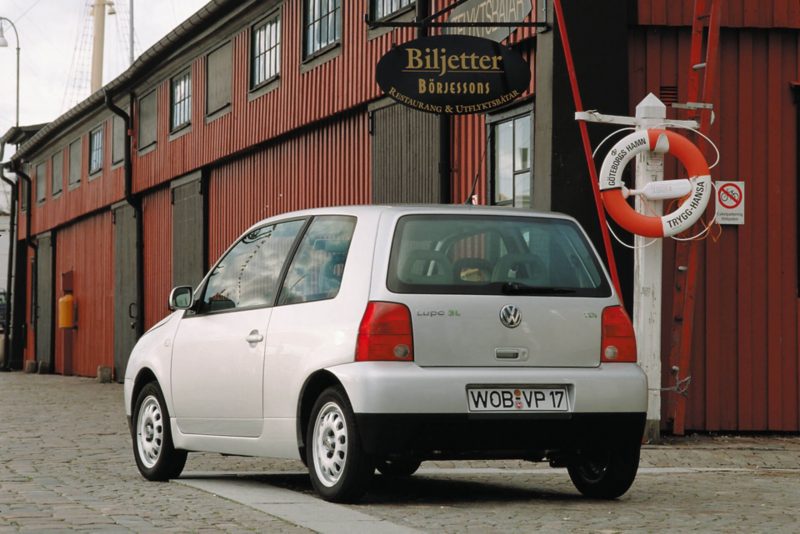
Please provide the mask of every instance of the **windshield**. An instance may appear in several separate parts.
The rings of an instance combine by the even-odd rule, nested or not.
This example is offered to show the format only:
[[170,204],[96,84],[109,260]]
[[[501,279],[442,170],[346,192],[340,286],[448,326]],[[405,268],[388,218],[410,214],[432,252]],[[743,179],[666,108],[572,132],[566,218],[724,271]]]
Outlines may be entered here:
[[560,219],[507,216],[414,215],[400,218],[396,229],[392,248],[387,285],[390,291],[398,293],[500,295],[543,295],[597,297],[609,297],[611,290],[598,261],[580,229],[574,222]]

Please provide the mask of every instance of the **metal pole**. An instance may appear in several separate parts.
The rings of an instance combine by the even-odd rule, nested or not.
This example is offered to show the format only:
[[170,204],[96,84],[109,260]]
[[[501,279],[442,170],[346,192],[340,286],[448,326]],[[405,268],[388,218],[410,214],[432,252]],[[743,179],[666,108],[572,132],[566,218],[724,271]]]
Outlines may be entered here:
[[93,6],[94,26],[93,45],[91,79],[91,89],[92,95],[102,87],[102,78],[104,50],[105,16],[105,11],[108,0],[96,0]]
[[[417,0],[416,7],[416,22],[420,22],[427,17],[428,7],[428,0]],[[416,28],[416,38],[421,38],[427,36],[427,26],[420,26]]]
[[440,204],[451,204],[451,169],[450,165],[451,161],[451,118],[449,114],[443,113],[439,115],[439,176],[440,180],[439,197]]
[[14,31],[17,45],[16,50],[16,119],[15,126],[19,128],[19,112],[20,108],[19,104],[20,84],[20,44],[18,32],[13,22],[9,19],[4,17],[0,17],[0,21],[7,21]]
[[130,64],[132,65],[134,61],[134,0],[130,0],[129,5],[130,6],[129,13],[130,20],[129,21],[129,31],[130,53]]
[[[450,164],[451,137],[450,132],[451,129],[450,116],[443,113],[439,115],[439,166],[438,170],[439,174],[439,203],[448,204],[451,202],[451,188],[450,177],[451,173]],[[421,21],[427,17],[428,11],[428,0],[417,0],[416,19],[417,22]],[[416,37],[421,38],[426,37],[428,33],[428,25],[423,25],[416,28]]]
[[7,285],[6,294],[4,325],[3,344],[4,362],[1,370],[7,371],[11,370],[12,349],[10,333],[11,331],[11,317],[14,279],[13,275],[14,269],[14,254],[16,241],[14,232],[17,198],[17,190],[16,183],[5,177],[4,170],[4,166],[0,164],[0,178],[10,186],[12,194],[9,209],[9,252],[8,267],[6,285]]
[[[16,64],[16,124],[15,122],[16,127],[19,127],[19,115],[20,107],[19,103],[20,85],[20,52],[19,41],[17,38],[16,59],[17,63]],[[16,28],[15,31],[16,34]]]

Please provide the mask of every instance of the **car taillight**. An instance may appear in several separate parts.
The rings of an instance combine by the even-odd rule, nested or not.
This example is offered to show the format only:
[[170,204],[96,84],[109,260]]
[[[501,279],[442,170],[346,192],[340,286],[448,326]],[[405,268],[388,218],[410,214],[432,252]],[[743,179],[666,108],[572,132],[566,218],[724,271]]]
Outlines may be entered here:
[[405,305],[386,302],[369,302],[360,325],[356,350],[356,361],[413,361],[413,342],[410,310]]
[[637,362],[637,351],[634,330],[630,319],[622,306],[613,306],[604,309],[602,315],[602,331],[601,358],[603,362]]

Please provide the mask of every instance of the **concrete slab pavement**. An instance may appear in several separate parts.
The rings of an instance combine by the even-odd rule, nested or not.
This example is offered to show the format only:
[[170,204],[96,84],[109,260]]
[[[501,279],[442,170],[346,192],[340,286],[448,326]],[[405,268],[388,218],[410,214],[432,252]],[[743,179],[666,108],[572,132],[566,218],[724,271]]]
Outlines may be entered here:
[[671,440],[664,445],[644,447],[638,479],[624,498],[610,502],[584,499],[576,492],[564,471],[525,462],[427,462],[415,477],[395,480],[376,475],[373,487],[359,506],[340,506],[322,502],[314,496],[307,473],[300,462],[190,453],[183,479],[172,483],[152,483],[142,479],[135,466],[124,412],[121,386],[82,378],[14,373],[0,375],[0,531],[178,531],[349,532],[528,532],[533,530],[595,532],[675,530],[800,532],[800,436],[700,436]]

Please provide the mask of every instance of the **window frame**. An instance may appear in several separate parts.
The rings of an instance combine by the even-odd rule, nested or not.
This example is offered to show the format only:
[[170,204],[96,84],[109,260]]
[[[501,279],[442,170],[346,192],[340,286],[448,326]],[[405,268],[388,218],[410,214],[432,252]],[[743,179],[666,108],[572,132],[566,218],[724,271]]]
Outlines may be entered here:
[[[114,115],[111,120],[110,137],[111,147],[110,166],[112,170],[118,168],[124,164],[124,156],[126,136],[125,125],[125,121],[119,115]],[[119,148],[121,152],[119,159],[115,159],[115,151],[118,147],[115,141],[117,124],[121,124],[122,134],[122,139]]]
[[[205,124],[212,122],[218,118],[227,114],[232,110],[233,92],[233,43],[231,39],[228,39],[206,53],[204,57],[205,65],[205,100],[204,104],[205,118]],[[228,46],[231,54],[231,76],[228,81],[229,85],[229,92],[227,104],[221,106],[212,111],[209,102],[211,92],[210,81],[211,83],[210,68],[210,57],[217,52]]]
[[[58,198],[63,194],[64,166],[64,149],[62,148],[50,157],[51,163],[51,200],[54,200]],[[56,158],[60,158],[61,168],[61,174],[60,187],[58,191],[55,190],[55,164]]]
[[[102,174],[104,162],[104,151],[105,147],[104,130],[104,124],[101,125],[89,131],[88,171],[89,182]],[[93,168],[94,156],[96,151],[99,155],[99,167]],[[99,151],[94,143],[96,138],[100,141]]]
[[253,229],[253,231],[269,226],[298,221],[304,221],[288,252],[276,281],[276,290],[270,303],[265,304],[228,309],[208,311],[201,311],[201,306],[206,294],[211,274],[228,255],[250,232],[239,237],[236,241],[232,243],[208,271],[195,293],[194,298],[197,307],[189,312],[183,317],[206,317],[221,314],[275,307],[290,264],[311,222],[314,217],[292,217],[285,219],[267,222]]
[[[154,88],[136,99],[137,103],[136,108],[136,148],[138,156],[142,156],[156,149],[158,144],[158,89]],[[153,98],[154,106],[154,126],[155,134],[152,141],[145,145],[142,145],[142,102],[149,98]]]
[[[82,141],[83,137],[81,136],[76,139],[67,145],[68,147],[68,172],[67,176],[68,184],[68,191],[72,191],[80,186],[82,182],[82,165],[83,161],[82,150]],[[73,157],[72,159],[72,147],[77,144],[78,148],[78,156],[75,160],[79,162],[78,166],[77,179],[75,182],[70,182]]]
[[387,0],[369,0],[369,17],[371,21],[388,21],[399,17],[410,11],[415,11],[416,7],[416,0],[410,0],[408,4],[388,14],[383,15],[379,18],[376,18],[377,7],[377,3],[383,3]]
[[[36,171],[35,188],[35,205],[37,208],[44,205],[46,202],[47,196],[48,160],[51,158],[46,158],[33,167]],[[42,166],[44,167],[44,176],[40,178],[39,171]],[[44,191],[39,191],[40,182],[44,187]],[[40,199],[40,193],[42,194]]]
[[[269,88],[281,79],[281,70],[283,66],[282,55],[283,47],[282,32],[283,28],[282,19],[282,7],[279,7],[260,19],[250,27],[250,43],[248,57],[248,82],[250,94],[260,93],[265,89]],[[277,47],[276,55],[278,67],[274,75],[261,81],[256,83],[254,79],[254,66],[257,58],[267,54]],[[255,52],[257,32],[271,23],[277,23],[277,44],[258,56],[256,56]]]
[[[302,43],[303,59],[302,63],[306,64],[311,63],[318,59],[324,58],[323,62],[333,58],[332,52],[342,45],[344,28],[344,20],[342,0],[334,0],[339,2],[339,6],[332,12],[328,12],[324,17],[335,16],[337,9],[339,13],[339,26],[334,28],[339,32],[339,37],[313,52],[309,52],[308,47],[308,40],[309,28],[316,22],[321,21],[322,17],[312,22],[309,21],[312,6],[312,2],[321,2],[329,0],[303,0],[303,22]],[[328,55],[329,53],[331,57],[324,57]],[[311,68],[317,66],[315,63]]]
[[[487,114],[485,120],[487,135],[487,166],[486,170],[487,184],[487,205],[520,209],[532,209],[534,192],[534,147],[535,117],[534,103],[531,101],[515,106],[493,114]],[[529,170],[530,206],[526,208],[514,206],[514,197],[513,193],[510,200],[499,203],[495,202],[496,182],[496,166],[497,162],[495,133],[497,127],[504,123],[518,119],[528,114],[530,118],[529,147]],[[512,187],[516,189],[513,177],[516,173],[512,171]]]
[[[170,79],[170,135],[174,134],[190,128],[192,124],[192,76],[191,67],[188,67]],[[188,95],[184,94],[184,98],[177,102],[175,100],[175,96],[176,82],[181,82],[185,80],[188,80]],[[179,124],[175,124],[175,113],[177,105],[183,105],[188,101],[186,107],[188,119]]]

